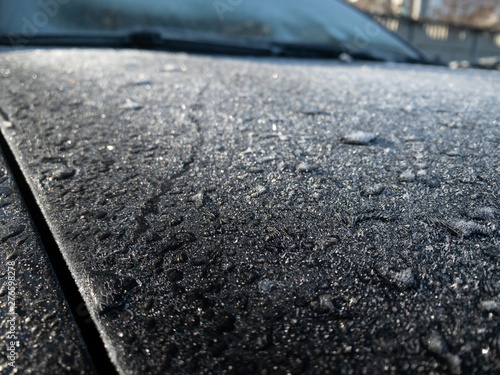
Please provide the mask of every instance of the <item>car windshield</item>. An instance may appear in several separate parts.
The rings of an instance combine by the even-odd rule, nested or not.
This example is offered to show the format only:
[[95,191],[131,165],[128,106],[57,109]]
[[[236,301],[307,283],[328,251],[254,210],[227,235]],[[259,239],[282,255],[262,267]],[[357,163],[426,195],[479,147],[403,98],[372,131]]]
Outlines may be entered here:
[[383,60],[421,60],[421,54],[368,16],[339,0],[166,0],[15,0],[0,0],[0,35],[11,44],[27,44],[40,37],[97,36],[121,36],[139,32],[155,32],[163,38],[215,41],[223,40],[227,43],[242,44],[276,43],[337,48],[350,53],[364,53]]

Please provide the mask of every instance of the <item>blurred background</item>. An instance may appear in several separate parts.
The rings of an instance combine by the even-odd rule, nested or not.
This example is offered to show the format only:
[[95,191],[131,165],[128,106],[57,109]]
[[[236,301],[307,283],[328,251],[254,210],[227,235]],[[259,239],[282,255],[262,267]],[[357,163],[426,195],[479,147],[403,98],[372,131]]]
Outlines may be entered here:
[[500,61],[500,0],[345,0],[349,3],[369,14],[404,39],[416,46],[432,60],[445,63],[454,62],[459,65],[468,65],[464,61],[489,63],[493,64]]

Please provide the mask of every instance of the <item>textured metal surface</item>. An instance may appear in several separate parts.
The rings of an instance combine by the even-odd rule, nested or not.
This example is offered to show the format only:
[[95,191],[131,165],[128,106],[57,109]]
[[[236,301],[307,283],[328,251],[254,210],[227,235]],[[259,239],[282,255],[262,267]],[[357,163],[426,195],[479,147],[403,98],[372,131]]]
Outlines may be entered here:
[[500,333],[499,210],[499,76],[495,73],[393,65],[367,65],[245,59],[237,60],[135,51],[87,50],[48,50],[0,54],[1,107],[13,123],[1,128],[31,185],[116,364],[122,373],[421,373],[498,373]]
[[44,249],[34,228],[11,174],[6,165],[4,157],[0,152],[0,302],[0,338],[1,342],[0,353],[0,373],[5,374],[94,374],[93,369],[73,319],[63,298]]

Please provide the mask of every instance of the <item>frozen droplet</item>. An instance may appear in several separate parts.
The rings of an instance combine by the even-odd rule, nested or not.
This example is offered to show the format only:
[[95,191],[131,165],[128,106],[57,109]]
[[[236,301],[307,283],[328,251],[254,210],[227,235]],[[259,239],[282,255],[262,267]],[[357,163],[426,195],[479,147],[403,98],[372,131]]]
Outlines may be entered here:
[[262,293],[267,293],[271,291],[274,287],[276,283],[274,281],[267,279],[263,279],[265,280],[261,280],[258,284],[259,291]]
[[230,312],[224,311],[218,315],[215,319],[215,329],[216,333],[220,335],[224,332],[231,332],[235,327],[236,320],[236,316]]
[[100,233],[96,236],[99,241],[103,241],[109,238],[110,236],[111,238],[111,232],[107,231],[105,231]]
[[305,172],[312,172],[318,169],[318,166],[316,165],[311,164],[304,162],[302,162],[298,164],[296,168],[296,172],[300,172],[298,173]]
[[353,58],[350,54],[343,52],[338,56],[338,60],[344,63],[345,63],[349,64],[353,62]]
[[427,171],[422,169],[423,170],[418,170],[417,172],[417,176],[419,177],[423,177],[427,175]]
[[53,179],[56,180],[61,180],[70,178],[74,176],[76,172],[76,170],[72,168],[62,168],[64,169],[59,169],[53,172]]
[[415,279],[413,273],[413,271],[409,268],[403,270],[398,272],[394,272],[391,274],[392,278],[397,285],[400,290],[404,290],[409,288],[412,287],[415,283]]
[[416,282],[413,270],[411,268],[407,268],[400,270],[395,270],[391,269],[389,265],[385,263],[380,263],[375,266],[375,269],[379,276],[382,281],[389,286],[400,291],[404,291],[414,287]]
[[132,99],[126,99],[126,102],[118,108],[123,109],[138,110],[142,108],[143,106],[136,102],[131,100]]
[[192,196],[191,196],[190,200],[194,203],[195,207],[199,209],[200,208],[204,205],[204,195],[203,191],[200,191],[200,192]]
[[264,171],[264,169],[260,167],[250,167],[248,170],[249,172],[254,173],[263,173]]
[[408,113],[413,111],[414,110],[414,106],[410,104],[411,105],[407,105],[402,109],[406,112],[408,112]]
[[260,139],[266,139],[277,138],[279,137],[279,133],[271,132],[263,132],[265,133],[261,133],[259,136]]
[[113,311],[120,312],[125,306],[128,294],[134,287],[138,286],[138,282],[132,277],[120,275],[110,271],[92,271],[87,277],[90,293],[93,300],[94,306],[97,311],[101,316]]
[[256,151],[251,147],[250,146],[239,154],[243,155],[252,154]]
[[375,140],[376,136],[375,134],[368,132],[360,131],[356,131],[345,135],[341,138],[341,142],[346,143],[344,144],[359,145],[367,145],[373,141]]
[[182,223],[183,219],[183,217],[181,216],[175,216],[175,215],[168,220],[168,224],[170,227],[174,227]]
[[166,64],[162,67],[161,71],[166,72],[172,73],[175,72],[184,72],[188,69],[184,66],[179,66],[172,64]]
[[382,184],[373,184],[369,185],[366,185],[361,188],[362,194],[368,196],[375,196],[379,195],[385,190],[385,186]]
[[461,360],[459,356],[457,355],[452,354],[448,354],[445,359],[447,360],[450,370],[455,374],[460,374],[461,372]]
[[494,247],[496,246],[489,246],[491,247],[486,247],[482,249],[482,252],[486,255],[496,260],[500,260],[500,246]]
[[0,208],[6,207],[12,204],[12,202],[11,201],[3,200],[1,201],[0,202]]
[[311,107],[313,108],[306,108],[301,111],[301,113],[302,113],[309,116],[324,115],[330,114],[328,112],[323,110],[319,108]]
[[8,129],[12,129],[14,128],[14,124],[12,122],[8,121],[6,121],[0,120],[0,128]]
[[181,251],[177,253],[172,257],[171,262],[175,264],[178,263],[185,263],[188,259],[188,255],[183,251]]
[[264,186],[258,185],[260,186],[255,187],[250,195],[251,198],[255,198],[267,192],[267,190]]
[[176,282],[180,281],[184,278],[184,274],[182,271],[175,269],[171,269],[166,272],[167,278],[168,281],[172,282]]
[[480,310],[484,311],[485,312],[489,312],[497,314],[500,314],[500,302],[492,300],[490,300],[480,301],[479,306]]
[[495,347],[496,346],[497,351],[500,351],[500,332],[498,332],[498,333],[494,339],[493,339],[492,343]]
[[469,237],[475,234],[489,236],[492,234],[492,229],[484,225],[481,225],[473,221],[469,221],[461,219],[453,219],[449,220],[439,219],[435,219],[435,221],[443,226],[453,234],[465,238]]
[[144,79],[137,79],[139,80],[135,80],[128,83],[129,86],[150,86],[154,83],[150,80]]
[[414,182],[416,177],[412,170],[405,170],[400,176],[400,180],[404,182]]
[[457,374],[461,373],[461,360],[459,356],[454,354],[450,353],[446,341],[438,331],[433,331],[424,342],[428,350],[436,355],[447,363],[452,373]]
[[442,336],[439,332],[435,331],[433,331],[429,336],[426,341],[426,345],[428,350],[436,354],[441,355],[448,353],[448,348]]
[[471,218],[476,219],[489,220],[493,220],[498,216],[500,211],[497,209],[493,207],[478,207],[473,210],[467,215]]
[[451,149],[453,150],[448,150],[446,153],[447,156],[454,157],[458,157],[462,156],[460,149]]
[[335,305],[334,307],[333,301],[331,296],[327,294],[326,294],[319,296],[319,306],[322,311],[329,311],[331,312],[336,310]]
[[8,197],[9,196],[13,193],[12,189],[11,189],[8,187],[0,187],[0,196]]
[[178,249],[184,245],[185,244],[190,243],[196,241],[196,237],[193,233],[189,232],[181,232],[183,233],[178,233],[171,237],[163,241],[162,245],[163,251],[168,252],[168,251],[172,251]]
[[17,226],[14,226],[9,228],[9,230],[7,234],[0,238],[0,243],[7,241],[9,239],[17,236],[24,232],[25,228],[25,226],[21,225]]

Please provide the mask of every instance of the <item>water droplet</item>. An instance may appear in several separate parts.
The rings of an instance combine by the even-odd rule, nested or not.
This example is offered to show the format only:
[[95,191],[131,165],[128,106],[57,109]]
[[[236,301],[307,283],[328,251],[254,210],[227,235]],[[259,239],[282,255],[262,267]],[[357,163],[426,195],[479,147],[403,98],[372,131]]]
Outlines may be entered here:
[[356,131],[345,135],[341,138],[341,142],[346,144],[357,145],[367,145],[376,139],[376,135],[372,133],[368,132],[360,131]]

